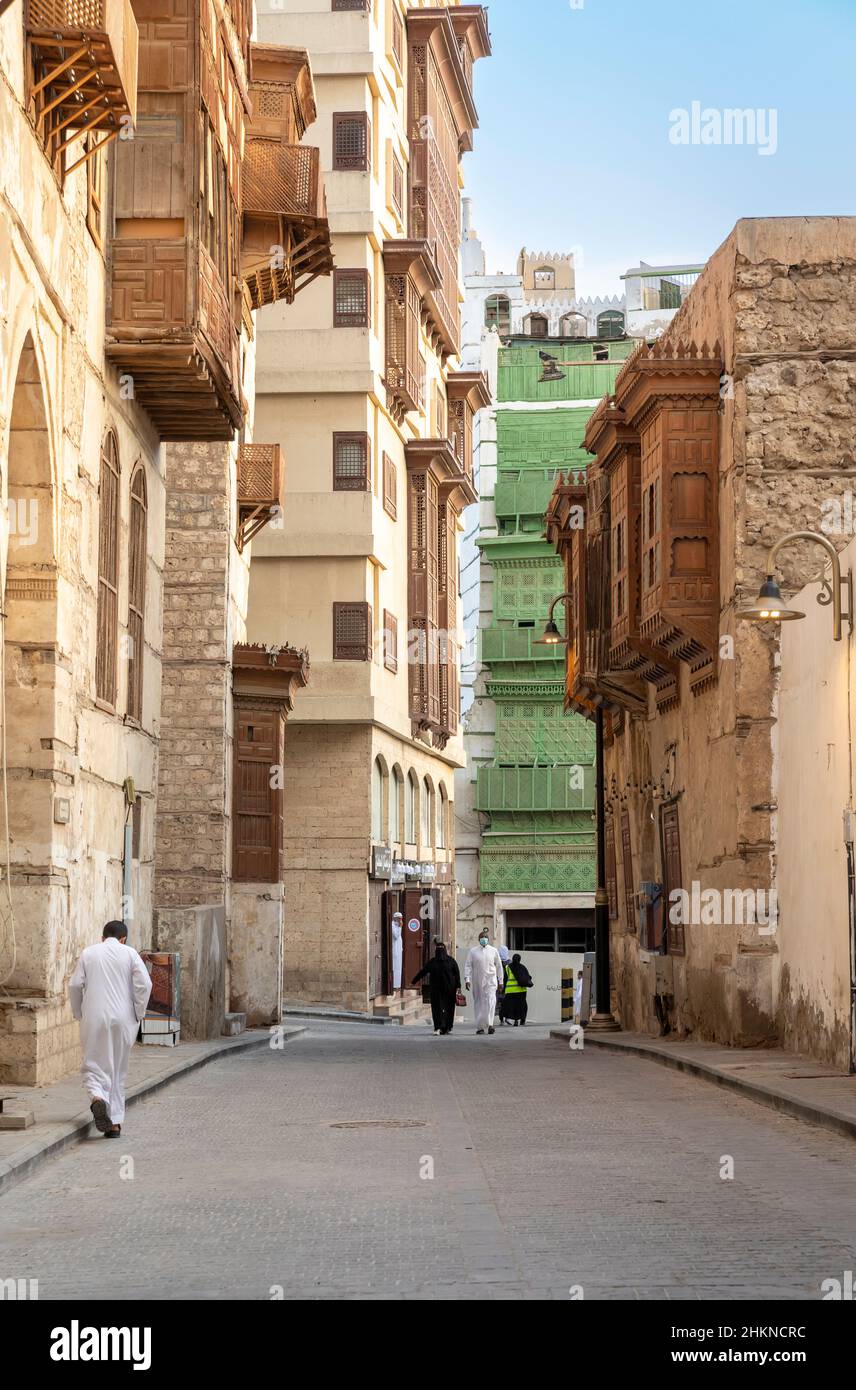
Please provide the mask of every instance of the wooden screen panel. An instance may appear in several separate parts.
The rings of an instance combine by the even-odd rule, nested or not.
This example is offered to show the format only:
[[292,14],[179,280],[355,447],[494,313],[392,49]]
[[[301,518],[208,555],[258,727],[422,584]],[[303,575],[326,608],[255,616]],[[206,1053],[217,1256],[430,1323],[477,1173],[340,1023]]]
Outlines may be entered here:
[[281,777],[273,775],[282,765],[282,717],[278,707],[265,708],[258,702],[243,702],[236,698],[234,714],[233,859],[233,878],[238,882],[278,883],[280,875],[280,849],[282,838],[282,804]]
[[367,112],[346,112],[333,114],[333,170],[338,171],[368,171],[370,167],[371,139],[371,126]]
[[621,815],[621,835],[624,882],[625,908],[628,932],[635,932],[637,924],[637,920],[631,832],[629,811],[623,807]]
[[683,880],[678,803],[674,802],[662,806],[660,810],[660,820],[663,873],[663,897],[667,926],[666,936],[667,948],[672,955],[685,955],[685,928],[683,923],[673,923],[670,919],[669,897],[673,891],[683,889]]
[[116,679],[119,559],[118,555],[120,500],[119,490],[120,470],[117,440],[111,429],[105,437],[101,454],[99,497],[99,541],[96,654],[95,673],[97,699],[113,707],[116,700]]
[[695,661],[716,649],[719,618],[718,579],[718,413],[714,399],[686,405],[665,401],[641,430],[642,530],[640,633],[683,661]]
[[615,845],[615,825],[613,816],[608,816],[605,821],[605,862],[606,884],[609,908],[609,916],[613,921],[619,917],[617,884],[616,852]]
[[423,727],[437,727],[440,721],[439,637],[438,630],[438,553],[439,497],[437,481],[431,473],[421,471],[410,474],[409,503],[408,600],[410,628],[417,636],[409,666],[410,674],[411,716]]
[[371,298],[369,271],[362,269],[336,269],[333,273],[334,307],[334,327],[369,327]]
[[367,433],[333,432],[333,490],[366,492],[370,487],[370,440]]
[[383,619],[383,641],[384,663],[386,669],[394,673],[398,671],[398,625],[397,618],[387,610],[384,610]]
[[384,453],[383,458],[383,501],[384,509],[393,520],[397,520],[397,469],[395,463],[388,454]]
[[347,660],[372,661],[372,610],[369,602],[335,602],[333,606],[333,660]]
[[127,711],[129,717],[138,721],[142,719],[144,652],[145,637],[144,630],[145,590],[147,554],[147,493],[144,467],[140,465],[136,469],[131,482],[129,544],[128,686]]

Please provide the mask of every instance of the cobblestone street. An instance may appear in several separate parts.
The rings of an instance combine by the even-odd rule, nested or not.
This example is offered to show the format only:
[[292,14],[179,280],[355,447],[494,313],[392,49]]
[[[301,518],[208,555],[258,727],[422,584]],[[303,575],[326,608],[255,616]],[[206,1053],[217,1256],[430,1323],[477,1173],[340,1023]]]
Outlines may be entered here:
[[[96,1137],[79,1144],[0,1198],[0,1277],[39,1279],[39,1297],[269,1299],[278,1285],[286,1298],[387,1299],[569,1299],[572,1286],[582,1286],[585,1298],[818,1299],[822,1279],[839,1276],[856,1261],[856,1184],[852,1143],[638,1059],[595,1050],[573,1053],[538,1028],[475,1039],[471,1025],[442,1040],[425,1030],[318,1025],[280,1051],[258,1049],[211,1064],[130,1109],[120,1145]],[[724,1154],[734,1158],[734,1181],[719,1177]]]

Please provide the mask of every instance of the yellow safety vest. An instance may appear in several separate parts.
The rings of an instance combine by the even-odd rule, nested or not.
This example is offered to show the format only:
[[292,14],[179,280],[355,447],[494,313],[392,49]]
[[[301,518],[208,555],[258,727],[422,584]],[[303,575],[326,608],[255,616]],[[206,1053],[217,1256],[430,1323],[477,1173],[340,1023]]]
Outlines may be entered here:
[[518,983],[510,965],[506,965],[505,990],[505,994],[522,993],[526,993],[526,988]]

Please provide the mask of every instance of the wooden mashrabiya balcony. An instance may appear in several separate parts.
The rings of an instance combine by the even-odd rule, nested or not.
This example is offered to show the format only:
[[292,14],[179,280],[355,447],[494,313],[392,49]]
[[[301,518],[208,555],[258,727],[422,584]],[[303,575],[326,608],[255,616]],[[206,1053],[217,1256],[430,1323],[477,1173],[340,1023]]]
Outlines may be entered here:
[[317,147],[282,143],[274,138],[248,138],[243,167],[243,236],[241,270],[254,309],[282,300],[291,303],[298,292],[316,278],[332,272],[333,265],[324,184],[320,169],[320,153]]
[[[129,0],[25,0],[24,19],[29,61],[27,97],[30,115],[58,178],[63,178],[126,128],[130,135],[136,116],[139,31]],[[84,143],[70,155],[70,146],[81,139]]]

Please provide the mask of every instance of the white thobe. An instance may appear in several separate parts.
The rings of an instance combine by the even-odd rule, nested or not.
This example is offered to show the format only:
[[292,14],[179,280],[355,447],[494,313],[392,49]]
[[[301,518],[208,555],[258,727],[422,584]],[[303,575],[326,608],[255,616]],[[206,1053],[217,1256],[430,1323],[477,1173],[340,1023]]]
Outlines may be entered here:
[[403,942],[402,926],[398,923],[392,922],[392,950],[393,972],[393,988],[398,989],[402,987]]
[[497,990],[503,979],[504,971],[499,951],[490,945],[483,947],[480,944],[471,948],[466,958],[464,972],[465,983],[471,982],[477,1029],[494,1027],[494,1020]]
[[578,1023],[581,1017],[582,1005],[582,999],[583,981],[579,979],[575,982],[574,993],[574,1009],[575,1019]]
[[104,1099],[112,1124],[122,1124],[125,1110],[125,1083],[131,1049],[147,1006],[152,987],[151,978],[141,957],[134,949],[109,936],[100,943],[84,950],[68,986],[73,1016],[80,1021],[83,1054],[82,1077],[91,1100]]

